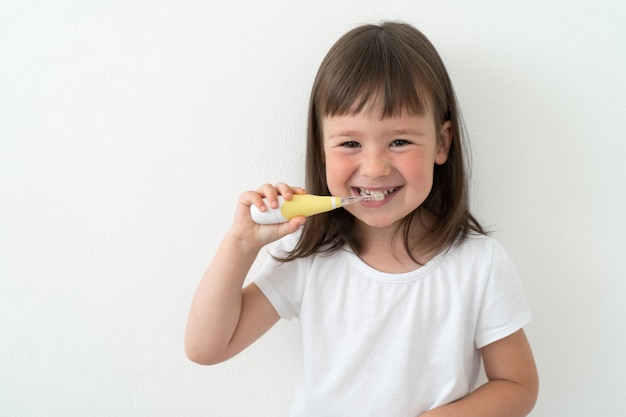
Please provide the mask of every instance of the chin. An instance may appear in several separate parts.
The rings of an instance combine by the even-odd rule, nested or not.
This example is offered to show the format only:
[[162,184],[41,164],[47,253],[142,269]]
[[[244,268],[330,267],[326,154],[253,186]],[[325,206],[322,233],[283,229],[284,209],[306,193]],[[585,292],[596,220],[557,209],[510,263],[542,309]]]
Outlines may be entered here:
[[392,227],[395,229],[400,223],[402,219],[399,220],[395,219],[385,219],[377,218],[379,219],[365,218],[360,218],[357,216],[355,216],[360,224],[364,227],[379,229],[384,229]]

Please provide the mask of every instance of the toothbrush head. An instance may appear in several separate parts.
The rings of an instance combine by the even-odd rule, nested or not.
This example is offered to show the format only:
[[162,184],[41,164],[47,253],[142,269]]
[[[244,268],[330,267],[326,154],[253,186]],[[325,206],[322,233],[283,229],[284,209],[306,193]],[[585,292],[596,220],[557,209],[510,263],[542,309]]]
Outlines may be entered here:
[[341,206],[342,206],[359,202],[370,201],[380,201],[384,200],[385,196],[384,192],[373,192],[370,194],[364,194],[357,196],[353,196],[341,198]]

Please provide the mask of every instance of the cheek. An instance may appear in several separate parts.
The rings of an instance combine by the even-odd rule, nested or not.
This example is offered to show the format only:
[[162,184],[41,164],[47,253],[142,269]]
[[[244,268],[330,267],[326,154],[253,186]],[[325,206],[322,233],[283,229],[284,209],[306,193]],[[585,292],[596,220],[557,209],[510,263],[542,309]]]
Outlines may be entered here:
[[349,159],[341,156],[342,155],[335,155],[331,154],[326,156],[326,180],[330,191],[333,191],[333,188],[343,187],[345,183],[352,173],[352,169],[349,162]]
[[401,169],[407,181],[420,187],[428,188],[432,185],[434,169],[434,162],[427,158],[419,158],[412,161],[407,161]]

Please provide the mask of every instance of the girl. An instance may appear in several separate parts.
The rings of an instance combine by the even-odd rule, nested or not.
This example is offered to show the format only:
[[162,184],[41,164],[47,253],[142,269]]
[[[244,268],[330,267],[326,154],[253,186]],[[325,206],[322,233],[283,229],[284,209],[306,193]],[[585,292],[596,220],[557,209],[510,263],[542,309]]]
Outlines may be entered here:
[[[469,211],[460,117],[448,73],[432,44],[416,28],[400,23],[361,26],[347,33],[331,49],[320,66],[311,94],[307,146],[306,187],[311,194],[346,196],[376,193],[385,196],[305,219],[301,216],[279,225],[257,225],[250,219],[250,205],[267,210],[262,197],[275,209],[279,194],[288,200],[306,190],[284,184],[266,185],[240,196],[233,224],[201,281],[191,307],[186,336],[186,353],[191,360],[203,364],[214,364],[235,356],[267,331],[280,318],[299,317],[303,334],[304,374],[292,408],[292,416],[392,416],[396,417],[479,416],[524,416],[530,412],[536,400],[538,385],[534,358],[522,328],[531,318],[512,262],[496,241],[488,237]],[[280,238],[254,282],[242,289],[248,270],[263,246]],[[488,382],[476,389],[482,359]]]

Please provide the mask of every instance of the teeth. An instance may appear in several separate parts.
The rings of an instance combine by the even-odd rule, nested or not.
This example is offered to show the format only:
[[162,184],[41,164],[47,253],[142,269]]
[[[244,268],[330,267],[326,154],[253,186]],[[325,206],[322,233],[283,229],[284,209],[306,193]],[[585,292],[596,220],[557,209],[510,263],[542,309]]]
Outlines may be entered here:
[[385,197],[388,194],[394,191],[394,187],[384,191],[375,191],[362,189],[358,189],[361,196],[367,196],[371,197],[374,201],[382,201]]
[[381,192],[375,192],[370,194],[371,198],[375,201],[381,201],[385,198],[385,194]]

